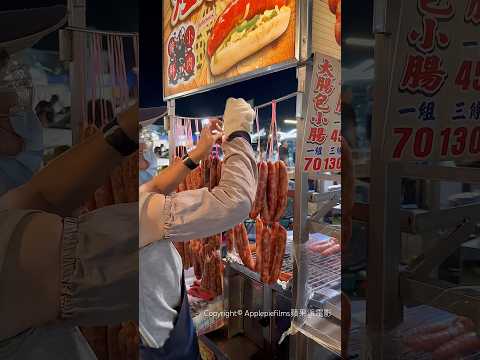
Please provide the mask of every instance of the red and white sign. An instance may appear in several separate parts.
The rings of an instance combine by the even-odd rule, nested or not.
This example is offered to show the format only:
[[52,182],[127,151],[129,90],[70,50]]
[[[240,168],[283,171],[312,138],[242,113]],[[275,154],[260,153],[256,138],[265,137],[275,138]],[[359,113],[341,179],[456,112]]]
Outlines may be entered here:
[[302,153],[304,171],[315,174],[326,172],[340,172],[341,168],[341,113],[340,104],[341,82],[341,66],[340,61],[334,58],[316,53],[314,61],[312,80],[309,96],[303,148]]
[[478,158],[480,154],[480,60],[478,43],[480,30],[480,0],[416,0],[403,2],[403,11],[399,28],[398,42],[395,46],[388,106],[384,142],[386,160],[398,160],[412,161]]

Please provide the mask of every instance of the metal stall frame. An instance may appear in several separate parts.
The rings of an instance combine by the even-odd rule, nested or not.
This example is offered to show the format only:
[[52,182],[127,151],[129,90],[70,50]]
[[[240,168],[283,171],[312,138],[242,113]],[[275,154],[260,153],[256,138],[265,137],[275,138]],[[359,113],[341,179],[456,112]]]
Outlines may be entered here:
[[[457,289],[445,282],[427,279],[428,274],[466,240],[470,234],[478,232],[478,205],[470,205],[442,210],[439,205],[439,181],[458,181],[474,183],[480,183],[480,170],[472,168],[450,167],[439,164],[394,163],[384,160],[382,150],[385,138],[384,125],[392,73],[389,64],[395,45],[395,38],[400,22],[399,12],[404,1],[382,0],[375,0],[373,29],[375,34],[375,99],[372,131],[371,168],[371,187],[369,205],[369,218],[376,221],[369,221],[368,260],[368,284],[366,317],[367,327],[362,352],[362,359],[389,359],[388,348],[389,342],[388,333],[402,322],[404,305],[428,303],[435,298],[434,306],[457,314],[471,316],[480,331],[480,299],[468,292]],[[438,240],[435,247],[425,255],[416,267],[404,271],[400,271],[401,253],[401,232],[420,233],[441,225],[457,227],[446,237]],[[427,203],[429,210],[410,210],[400,209],[401,177],[431,181],[433,186],[428,189]]]
[[[301,164],[305,122],[308,104],[308,93],[313,72],[312,51],[312,26],[313,0],[306,1],[297,1],[297,25],[296,53],[297,61],[296,65],[298,86],[296,94],[288,95],[280,99],[296,97],[297,138],[296,143],[296,164]],[[300,166],[296,166],[295,173],[295,194],[293,246],[298,247],[306,243],[309,239],[309,233],[313,226],[308,220],[308,205],[310,198],[308,190],[308,174],[304,172]],[[167,98],[168,115],[165,119],[165,127],[168,131],[171,162],[174,152],[174,146],[171,125],[172,118],[176,116],[175,105],[175,99],[211,90],[234,82],[247,80],[264,73],[282,69],[268,68],[256,73],[244,76],[222,84],[186,94],[181,94]],[[311,340],[301,332],[290,335],[290,343],[289,358],[297,360],[306,359],[309,346],[321,346]],[[293,282],[292,309],[297,308],[297,292],[305,290],[306,282],[298,283],[298,272],[303,270],[296,267],[298,263],[293,261]],[[274,291],[279,291],[273,287],[263,284],[262,297],[263,311],[271,310]],[[226,307],[237,307],[242,304],[228,304],[228,293],[233,290],[242,292],[242,281],[233,281],[225,286]],[[243,331],[243,326],[237,319],[228,318],[229,335],[232,336]],[[263,340],[271,338],[271,333],[268,333],[271,325],[263,329]],[[262,104],[255,108],[260,108],[269,104]],[[195,119],[186,116],[185,119]],[[307,266],[305,261],[302,266]],[[273,319],[269,319],[270,325]]]

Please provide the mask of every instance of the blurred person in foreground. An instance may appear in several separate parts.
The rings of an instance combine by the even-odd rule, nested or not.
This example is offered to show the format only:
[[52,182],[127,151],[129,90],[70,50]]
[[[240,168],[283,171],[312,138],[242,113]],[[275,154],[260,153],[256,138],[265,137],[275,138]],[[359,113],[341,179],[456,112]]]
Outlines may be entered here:
[[10,59],[9,54],[5,51],[0,50],[0,196],[11,189],[26,183],[42,165],[43,151],[43,127],[35,112],[30,108],[32,103],[28,104],[29,96],[24,95],[32,89],[31,79],[28,70]]
[[102,208],[79,217],[72,216],[81,206],[105,181],[124,158],[138,150],[138,106],[133,106],[108,124],[104,129],[64,153],[33,176],[31,180],[0,197],[0,300],[0,316],[2,323],[0,330],[0,359],[40,360],[94,360],[96,357],[76,326],[103,326],[138,319],[138,204],[121,204]]
[[152,144],[145,141],[140,141],[139,172],[139,186],[149,181],[156,175],[157,169],[157,158],[152,148]]
[[[197,338],[190,311],[183,273],[182,259],[172,243],[207,237],[230,229],[247,218],[255,197],[257,173],[255,157],[251,144],[250,133],[255,113],[249,104],[242,99],[228,99],[224,116],[224,129],[222,130],[218,121],[214,121],[202,130],[198,145],[181,160],[176,161],[149,182],[140,187],[140,224],[140,276],[140,310],[139,327],[142,343],[140,352],[142,360],[200,360]],[[170,195],[189,173],[197,167],[200,161],[208,157],[214,144],[223,138],[224,161],[220,183],[211,192],[206,188],[182,192]]]

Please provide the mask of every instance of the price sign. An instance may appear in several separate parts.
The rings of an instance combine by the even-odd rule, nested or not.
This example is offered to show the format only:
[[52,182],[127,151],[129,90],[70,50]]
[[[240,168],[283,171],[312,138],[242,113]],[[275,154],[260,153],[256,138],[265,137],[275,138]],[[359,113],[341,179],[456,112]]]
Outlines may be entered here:
[[340,172],[341,168],[341,102],[340,98],[341,88],[341,68],[340,61],[334,58],[316,53],[314,59],[313,73],[310,91],[308,101],[308,106],[307,115],[302,153],[303,165],[304,171],[314,174],[326,172]]
[[475,158],[480,157],[480,58],[478,48],[480,24],[480,0],[446,0],[440,1],[418,0],[404,1],[394,54],[392,80],[389,95],[384,143],[386,160],[404,161],[443,160]]

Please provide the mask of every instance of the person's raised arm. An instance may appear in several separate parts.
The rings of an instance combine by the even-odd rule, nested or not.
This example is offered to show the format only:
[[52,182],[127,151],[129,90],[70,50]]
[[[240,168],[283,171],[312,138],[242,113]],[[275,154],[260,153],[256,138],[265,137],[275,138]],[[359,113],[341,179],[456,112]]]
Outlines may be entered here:
[[224,119],[224,131],[226,140],[223,145],[224,155],[224,161],[220,183],[211,192],[204,188],[197,190],[183,192],[169,196],[158,194],[149,194],[140,210],[140,248],[158,240],[185,241],[217,234],[228,229],[241,222],[247,217],[253,203],[256,191],[257,168],[249,134],[253,121],[254,113],[250,106],[243,99],[228,99]]
[[[153,192],[166,195],[172,193],[176,188],[185,178],[189,174],[190,170],[182,161],[174,161],[169,167],[161,172],[151,180],[144,184],[140,188],[140,192]],[[209,125],[203,128],[201,134],[200,139],[197,145],[188,155],[197,164],[202,160],[208,157],[212,147],[223,135],[218,121],[211,121]]]
[[[81,205],[83,201],[105,182],[108,175],[121,163],[122,155],[106,141],[102,132],[98,132],[51,162],[34,176],[28,183],[11,191],[0,198],[0,208],[34,209],[46,211],[63,216],[68,216]],[[138,142],[138,105],[134,105],[118,116],[118,123],[126,135],[134,142]]]

